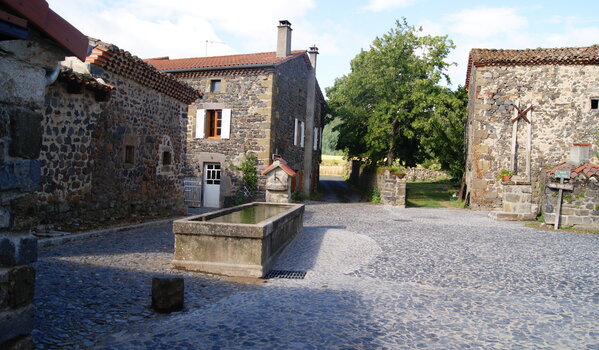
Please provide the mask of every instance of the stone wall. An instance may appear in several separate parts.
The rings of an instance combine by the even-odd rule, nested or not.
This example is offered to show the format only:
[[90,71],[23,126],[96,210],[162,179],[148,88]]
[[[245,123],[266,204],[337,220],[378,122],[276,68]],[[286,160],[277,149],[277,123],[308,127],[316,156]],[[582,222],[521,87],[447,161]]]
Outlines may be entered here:
[[50,40],[39,37],[32,29],[29,40],[6,40],[0,42],[0,349],[25,349],[34,348],[30,335],[34,325],[34,316],[33,297],[35,278],[35,271],[32,265],[37,259],[37,241],[35,237],[15,225],[16,202],[29,196],[40,187],[40,162],[38,158],[41,146],[41,123],[45,92],[47,71],[53,71],[58,61],[64,58],[65,52],[52,45]]
[[[545,65],[541,66],[506,66],[473,67],[470,77],[467,131],[466,141],[467,145],[466,181],[471,207],[481,209],[497,209],[502,207],[503,191],[504,187],[496,177],[500,169],[509,169],[511,151],[513,107],[517,100],[522,107],[533,106],[532,117],[531,185],[533,190],[531,198],[533,204],[539,202],[541,191],[538,185],[541,174],[545,167],[561,162],[563,154],[567,154],[572,143],[593,143],[598,129],[597,119],[599,115],[599,110],[590,110],[590,98],[599,96],[599,66],[570,66]],[[513,180],[529,182],[525,172],[525,149],[527,134],[525,121],[521,120],[518,127],[518,139],[516,173]]]
[[405,207],[406,201],[406,178],[402,175],[393,174],[389,170],[381,171],[373,167],[368,167],[360,166],[358,161],[352,161],[352,170],[349,181],[355,185],[363,189],[378,189],[381,199],[382,204]]
[[[590,178],[582,180],[575,180],[571,182],[574,186],[574,191],[563,191],[561,212],[560,219],[560,225],[567,226],[576,226],[593,229],[599,229],[599,176],[594,176]],[[553,225],[555,222],[557,208],[558,190],[545,187],[543,199],[543,215],[545,223]]]
[[428,169],[422,168],[406,168],[405,172],[406,172],[405,178],[411,182],[432,182],[450,179],[451,177],[446,173],[442,171]]
[[[217,71],[213,75],[179,79],[198,90],[204,92],[204,97],[200,102],[193,104],[189,107],[189,121],[187,127],[187,167],[186,172],[188,176],[201,177],[204,163],[213,162],[221,164],[221,206],[229,206],[234,202],[235,193],[242,183],[242,173],[234,168],[244,162],[246,152],[251,152],[257,155],[259,171],[263,169],[270,163],[271,147],[270,138],[271,134],[272,96],[273,73],[266,71],[256,71],[245,74],[235,74],[219,75]],[[231,116],[230,137],[225,139],[196,138],[196,118],[198,109],[231,109]],[[210,82],[214,79],[221,79],[221,92],[210,92]],[[264,180],[260,178],[259,191],[256,196],[256,200],[264,200]]]
[[[246,152],[251,152],[257,155],[258,160],[257,171],[261,171],[271,163],[273,154],[278,154],[287,161],[291,168],[297,171],[303,168],[304,148],[293,145],[294,137],[295,118],[305,122],[307,69],[305,59],[301,56],[273,69],[234,70],[187,73],[177,76],[178,79],[205,93],[202,101],[191,105],[189,109],[190,118],[187,127],[187,160],[186,175],[201,178],[205,162],[216,162],[221,164],[221,207],[233,204],[236,194],[242,183],[242,173],[234,168],[243,162]],[[231,109],[230,137],[225,139],[196,138],[196,117],[198,109]],[[324,100],[320,96],[316,108],[317,119],[314,124],[319,128],[319,136],[324,110]],[[253,200],[265,201],[265,177],[259,177],[258,192]],[[313,176],[318,180],[318,165],[320,161],[320,144],[313,157]],[[221,81],[221,92],[210,92],[210,81],[217,79]]]
[[[183,126],[186,122],[187,104],[118,75],[90,65],[92,75],[117,88],[108,102],[96,102],[93,92],[86,89],[81,93],[69,93],[64,82],[58,81],[49,88],[45,102],[44,118],[42,122],[43,134],[41,161],[41,189],[33,196],[18,201],[18,215],[14,224],[21,229],[58,230],[74,230],[111,223],[120,220],[130,220],[135,218],[185,214],[181,176],[185,155]],[[125,160],[126,146],[132,147],[133,159]],[[170,164],[162,166],[165,151],[170,153]]]
[[[274,98],[273,111],[275,123],[275,130],[274,151],[285,159],[291,168],[298,172],[303,172],[304,152],[312,151],[312,165],[313,189],[315,189],[319,178],[319,169],[321,145],[320,146],[324,114],[324,101],[318,87],[316,93],[314,128],[318,129],[317,149],[308,150],[298,145],[294,145],[295,118],[307,124],[306,118],[307,88],[309,71],[305,57],[300,57],[278,67],[275,83],[276,94]],[[295,181],[300,181],[299,176]]]

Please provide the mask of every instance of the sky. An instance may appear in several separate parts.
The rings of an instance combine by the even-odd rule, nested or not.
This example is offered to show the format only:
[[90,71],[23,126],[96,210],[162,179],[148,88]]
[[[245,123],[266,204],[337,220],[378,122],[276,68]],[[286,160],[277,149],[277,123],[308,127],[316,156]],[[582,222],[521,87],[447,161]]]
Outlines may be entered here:
[[547,47],[569,47],[599,44],[599,0],[470,1],[462,0],[447,1],[429,0],[141,0],[48,0],[50,7],[86,35],[109,42],[142,58],[165,56],[172,58],[211,56],[276,51],[276,28],[279,20],[289,20],[292,25],[292,50],[307,49],[314,44],[319,48],[317,78],[322,89],[333,85],[336,78],[350,73],[350,62],[362,49],[368,50],[371,42],[394,27],[396,21],[405,17],[409,25],[422,26],[424,34],[447,35],[457,46],[448,57],[448,62],[455,63],[448,71],[453,89],[464,84],[469,51],[474,48],[517,49]]

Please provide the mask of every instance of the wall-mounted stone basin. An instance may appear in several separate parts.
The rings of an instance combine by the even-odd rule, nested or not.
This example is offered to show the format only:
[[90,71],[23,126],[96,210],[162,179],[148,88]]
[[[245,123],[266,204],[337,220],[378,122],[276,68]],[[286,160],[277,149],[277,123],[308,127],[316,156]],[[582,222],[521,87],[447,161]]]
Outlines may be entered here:
[[253,277],[264,277],[284,249],[303,228],[304,204],[287,204],[254,202],[205,214],[174,221],[173,228],[175,239],[175,248],[173,266],[178,269],[230,276]]

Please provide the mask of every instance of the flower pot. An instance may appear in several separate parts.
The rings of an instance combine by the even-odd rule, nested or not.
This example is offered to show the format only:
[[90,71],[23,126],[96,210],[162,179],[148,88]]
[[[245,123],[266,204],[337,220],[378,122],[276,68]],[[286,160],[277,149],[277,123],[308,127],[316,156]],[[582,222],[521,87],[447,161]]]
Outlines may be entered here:
[[502,182],[510,182],[511,180],[511,176],[509,175],[503,175],[502,178]]

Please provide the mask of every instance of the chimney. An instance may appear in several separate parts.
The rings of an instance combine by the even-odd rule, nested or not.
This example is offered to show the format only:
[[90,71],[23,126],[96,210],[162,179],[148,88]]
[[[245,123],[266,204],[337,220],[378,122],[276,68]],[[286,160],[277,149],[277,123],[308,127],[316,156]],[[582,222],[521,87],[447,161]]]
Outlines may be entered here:
[[590,159],[590,144],[584,143],[577,143],[572,146],[570,150],[570,155],[568,163],[572,165],[577,166],[583,164],[588,163]]
[[277,45],[276,57],[286,57],[290,55],[291,51],[291,33],[292,31],[290,22],[286,20],[279,20],[278,32]]
[[313,68],[314,69],[316,69],[317,56],[319,52],[318,53],[318,49],[315,44],[310,48],[310,49],[308,52],[310,61]]

